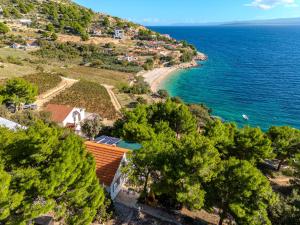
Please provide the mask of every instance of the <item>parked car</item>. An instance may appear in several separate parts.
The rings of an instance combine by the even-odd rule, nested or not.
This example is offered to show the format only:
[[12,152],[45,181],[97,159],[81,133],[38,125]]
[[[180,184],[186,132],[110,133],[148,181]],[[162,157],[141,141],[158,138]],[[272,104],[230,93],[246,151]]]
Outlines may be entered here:
[[36,110],[37,109],[37,105],[35,104],[26,104],[23,106],[23,110]]

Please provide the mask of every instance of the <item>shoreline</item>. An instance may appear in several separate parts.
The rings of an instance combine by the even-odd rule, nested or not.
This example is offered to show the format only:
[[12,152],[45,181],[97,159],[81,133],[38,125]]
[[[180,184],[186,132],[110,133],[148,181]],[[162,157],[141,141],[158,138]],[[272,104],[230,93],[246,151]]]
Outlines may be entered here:
[[164,67],[156,68],[152,70],[141,73],[140,76],[143,76],[145,80],[150,86],[151,91],[155,93],[159,90],[159,87],[164,80],[169,76],[180,70],[185,69],[197,67],[200,65],[196,62],[199,61],[203,61],[207,60],[207,56],[205,54],[198,52],[198,54],[191,62],[185,63],[184,63],[170,67]]

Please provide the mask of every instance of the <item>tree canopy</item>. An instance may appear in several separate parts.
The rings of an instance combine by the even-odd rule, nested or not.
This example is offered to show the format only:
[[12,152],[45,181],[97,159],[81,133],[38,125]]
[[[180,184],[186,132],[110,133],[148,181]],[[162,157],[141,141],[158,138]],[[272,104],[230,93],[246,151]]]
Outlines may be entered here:
[[38,89],[37,86],[32,84],[25,80],[21,78],[15,78],[8,80],[5,85],[2,89],[0,87],[0,96],[2,96],[4,102],[11,102],[17,105],[18,106],[22,103],[31,103],[35,101],[35,97],[36,97],[38,93]]
[[229,123],[223,123],[219,120],[209,123],[207,127],[204,134],[208,137],[215,143],[215,147],[218,149],[221,154],[223,159],[227,159],[231,157],[235,157],[242,160],[247,160],[253,164],[256,164],[261,161],[265,159],[271,159],[274,157],[273,150],[271,146],[271,142],[265,133],[259,128],[245,127],[238,129],[235,124]]
[[64,218],[68,224],[90,224],[93,220],[99,207],[103,204],[104,198],[104,193],[96,176],[94,159],[85,149],[82,140],[75,135],[60,129],[49,127],[40,122],[25,130],[20,130],[13,132],[0,127],[0,180],[1,184],[0,193],[0,203],[1,207],[0,214],[0,221],[6,224],[27,224],[29,221],[46,213],[55,212],[56,218]]
[[228,160],[222,161],[222,168],[217,177],[210,184],[207,191],[209,191],[207,204],[213,206],[219,207],[220,220],[219,225],[223,224],[224,219],[228,218],[232,218],[239,224],[254,224],[256,225],[261,224],[263,225],[271,223],[268,217],[267,210],[268,206],[276,202],[276,197],[273,193],[272,189],[268,180],[260,171],[251,165],[248,161],[235,159],[236,158],[231,158]]
[[268,131],[267,133],[272,142],[272,146],[274,149],[274,153],[276,154],[276,158],[280,161],[278,166],[278,170],[280,170],[282,164],[289,159],[293,158],[297,153],[300,153],[300,131],[290,127],[284,126],[282,127],[271,127]]
[[10,31],[9,27],[5,24],[1,22],[0,23],[0,34],[5,34],[9,32]]
[[194,132],[197,128],[196,120],[189,110],[187,106],[183,104],[179,104],[168,99],[165,103],[158,103],[151,105],[139,105],[132,111],[126,111],[124,117],[116,123],[116,134],[122,137],[127,140],[132,141],[140,142],[150,140],[152,136],[155,132],[154,128],[156,123],[162,122],[166,122],[171,129],[175,132],[177,136]]
[[102,121],[100,117],[101,116],[96,116],[91,120],[85,120],[81,126],[81,129],[84,134],[90,139],[94,139],[99,133],[101,130],[103,126]]

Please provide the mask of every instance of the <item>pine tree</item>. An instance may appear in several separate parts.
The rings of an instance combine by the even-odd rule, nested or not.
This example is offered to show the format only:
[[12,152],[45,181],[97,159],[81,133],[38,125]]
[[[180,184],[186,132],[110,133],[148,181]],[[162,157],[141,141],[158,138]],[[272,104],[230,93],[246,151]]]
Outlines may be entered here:
[[1,172],[0,178],[1,184],[0,192],[4,193],[0,199],[1,208],[0,215],[0,221],[6,224],[26,224],[31,220],[44,214],[50,212],[55,212],[56,217],[62,217],[66,220],[68,224],[89,224],[93,221],[98,209],[104,202],[104,193],[96,176],[94,158],[86,151],[81,139],[75,135],[60,129],[49,127],[40,122],[25,130],[20,130],[14,133],[5,129],[0,129],[0,154],[2,161],[0,168]]

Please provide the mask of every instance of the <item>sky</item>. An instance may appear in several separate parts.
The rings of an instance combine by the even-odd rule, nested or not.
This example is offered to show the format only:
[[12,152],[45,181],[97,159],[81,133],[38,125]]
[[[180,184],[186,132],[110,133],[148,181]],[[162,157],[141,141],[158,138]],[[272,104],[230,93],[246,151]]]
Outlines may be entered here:
[[74,0],[79,4],[83,5],[96,11],[105,13],[145,25],[162,25],[185,24],[212,23],[215,22],[229,22],[236,21],[268,19],[300,17],[300,0]]

